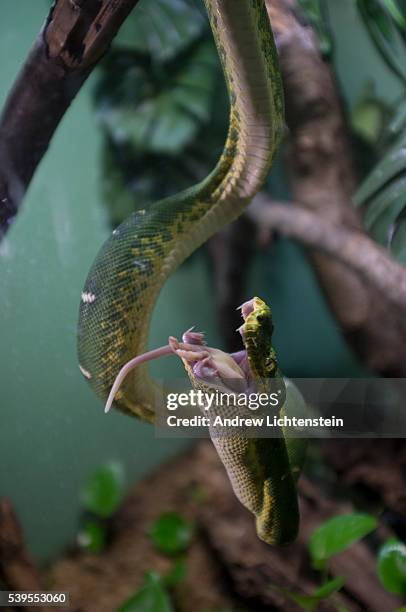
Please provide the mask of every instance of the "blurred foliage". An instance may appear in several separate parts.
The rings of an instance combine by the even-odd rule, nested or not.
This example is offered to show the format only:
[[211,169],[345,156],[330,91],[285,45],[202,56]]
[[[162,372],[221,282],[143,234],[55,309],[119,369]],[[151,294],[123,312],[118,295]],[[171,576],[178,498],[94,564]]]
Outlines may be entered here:
[[88,552],[95,553],[101,552],[106,547],[106,531],[105,526],[95,520],[91,521],[86,521],[79,533],[77,538],[78,544],[81,548],[87,550]]
[[150,534],[153,542],[158,550],[168,555],[173,555],[185,551],[191,542],[193,535],[193,525],[177,513],[172,512],[161,515],[152,526]]
[[[121,606],[117,612],[171,612],[173,608],[170,593],[171,589],[185,578],[187,570],[186,560],[178,556],[168,574],[162,576],[155,572],[147,573],[143,584],[140,589]],[[194,530],[192,524],[179,514],[174,512],[161,514],[151,527],[149,535],[154,546],[163,554],[170,557],[186,551],[192,541]]]
[[317,569],[324,569],[329,559],[336,554],[341,552],[377,528],[377,520],[373,516],[357,513],[337,516],[327,521],[313,533],[309,543],[309,550],[311,555],[313,566]]
[[99,468],[91,477],[83,489],[81,497],[84,507],[95,515],[106,518],[112,515],[122,501],[124,489],[124,475],[122,466],[120,463],[112,461]]
[[277,589],[289,599],[293,601],[303,610],[310,612],[317,610],[324,600],[329,599],[332,595],[340,590],[344,586],[345,582],[344,578],[338,577],[324,583],[324,584],[311,595],[304,595],[293,593],[286,589],[283,588]]
[[[320,585],[311,595],[304,595],[274,584],[269,586],[296,603],[299,608],[308,612],[314,612],[328,599],[332,609],[340,610],[340,606],[335,604],[334,596],[345,584],[345,578],[340,576],[332,578],[328,577],[328,562],[333,556],[342,552],[373,531],[379,526],[375,516],[358,513],[352,513],[331,518],[319,526],[312,534],[308,546],[313,567],[319,572]],[[153,524],[149,532],[152,544],[163,554],[172,558],[176,555],[172,568],[167,575],[162,576],[155,572],[148,572],[141,587],[125,602],[119,607],[117,612],[172,612],[171,590],[185,578],[187,571],[187,557],[179,557],[180,553],[187,554],[187,550],[192,543],[195,532],[191,523],[174,511],[159,516]],[[382,583],[389,592],[402,595],[406,595],[406,546],[401,542],[391,538],[384,544],[379,552],[377,562],[377,572]]]
[[396,76],[404,91],[392,109],[390,122],[386,120],[387,109],[379,109],[379,102],[375,101],[375,106],[371,99],[364,101],[361,113],[359,108],[355,116],[355,123],[364,134],[377,144],[380,152],[380,159],[360,187],[355,197],[355,205],[362,206],[365,213],[364,220],[365,226],[375,240],[390,251],[397,259],[406,264],[406,64],[400,60],[406,54],[406,5],[396,0],[357,0],[357,5],[364,23],[375,46],[389,70]]
[[299,5],[301,6],[305,13],[318,38],[321,53],[326,58],[331,58],[333,51],[333,38],[329,21],[327,4],[326,0],[298,0]]
[[187,571],[187,565],[185,559],[177,559],[169,573],[164,576],[163,580],[166,587],[170,588],[174,586],[180,582],[185,578]]
[[351,114],[351,130],[364,140],[370,147],[380,149],[384,146],[385,142],[387,124],[392,115],[392,110],[388,103],[376,95],[375,90],[375,85],[372,81],[368,81],[353,107]]
[[406,17],[404,13],[404,6],[398,5],[396,0],[357,0],[357,4],[360,14],[374,44],[387,66],[403,83],[406,87],[406,74],[405,69],[400,60],[402,52],[402,43],[406,43]]
[[85,519],[81,528],[77,536],[77,542],[80,547],[92,553],[97,553],[102,551],[106,547],[108,536],[108,531],[107,520],[115,511],[121,503],[123,498],[125,481],[123,467],[119,462],[111,461],[102,466],[92,474],[82,489],[80,497],[85,511]]
[[174,609],[169,596],[164,586],[163,586],[161,577],[156,572],[149,572],[146,576],[143,584],[139,591],[132,596],[123,604],[118,608],[117,612],[173,612]]
[[197,0],[159,0],[153,3],[141,0],[124,24],[114,42],[113,48],[102,64],[95,92],[97,116],[105,136],[102,156],[103,172],[102,187],[111,225],[115,226],[136,208],[144,208],[150,203],[191,186],[206,176],[215,164],[221,152],[227,124],[228,103],[223,78],[214,43],[202,3]]
[[389,592],[406,597],[406,545],[395,539],[389,539],[379,551],[378,560],[378,574],[381,581],[384,586]]

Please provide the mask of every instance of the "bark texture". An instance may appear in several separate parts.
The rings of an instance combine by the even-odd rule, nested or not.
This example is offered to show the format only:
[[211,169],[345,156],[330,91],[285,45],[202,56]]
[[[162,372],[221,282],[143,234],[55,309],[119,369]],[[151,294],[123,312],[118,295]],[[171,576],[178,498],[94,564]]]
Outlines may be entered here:
[[43,156],[58,125],[75,96],[94,67],[104,54],[120,26],[138,0],[57,0],[11,90],[0,118],[0,239],[6,233],[18,212],[20,205],[34,173]]
[[332,256],[337,265],[341,265],[357,274],[362,281],[374,288],[386,299],[391,310],[400,317],[406,312],[406,277],[405,268],[390,257],[386,251],[374,242],[362,231],[333,223],[314,212],[296,204],[285,205],[272,202],[268,198],[264,197],[252,204],[248,216],[255,220],[262,230],[275,231],[299,241],[316,252],[321,252],[325,255]]

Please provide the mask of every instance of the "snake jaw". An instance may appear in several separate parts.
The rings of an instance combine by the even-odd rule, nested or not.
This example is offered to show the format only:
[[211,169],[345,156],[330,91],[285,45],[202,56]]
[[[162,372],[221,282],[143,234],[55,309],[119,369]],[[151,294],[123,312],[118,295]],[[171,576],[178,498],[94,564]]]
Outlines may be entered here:
[[259,297],[255,297],[240,306],[241,312],[244,322],[238,330],[241,336],[248,355],[249,368],[252,379],[264,379],[273,378],[277,373],[277,361],[275,352],[272,347],[273,324],[271,308]]
[[250,300],[245,302],[238,307],[237,310],[241,310],[241,314],[245,322],[247,318],[254,310],[255,308],[255,300],[256,300],[260,299],[255,297]]
[[[250,300],[245,302],[239,307],[244,322],[237,330],[242,338],[245,350],[232,354],[226,353],[216,348],[208,347],[204,339],[204,334],[190,329],[183,334],[181,343],[174,339],[169,338],[169,342],[176,354],[181,358],[189,376],[197,382],[203,382],[210,387],[220,385],[231,393],[236,391],[246,393],[255,387],[255,378],[274,376],[276,369],[276,359],[271,348],[271,338],[273,329],[271,311],[265,302],[256,296]],[[261,349],[266,349],[266,356],[272,356],[263,364],[263,354],[261,353],[261,367],[258,367],[256,353],[261,352]],[[256,347],[256,342],[259,338],[265,345]]]

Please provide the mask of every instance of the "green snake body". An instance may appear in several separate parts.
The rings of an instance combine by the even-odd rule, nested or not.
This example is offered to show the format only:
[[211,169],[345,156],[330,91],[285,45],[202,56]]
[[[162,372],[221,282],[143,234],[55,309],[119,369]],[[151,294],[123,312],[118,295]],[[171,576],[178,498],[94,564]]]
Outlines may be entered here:
[[[299,512],[295,485],[305,459],[305,446],[302,441],[292,437],[288,429],[279,428],[274,430],[272,439],[265,437],[251,437],[242,429],[231,431],[213,426],[216,416],[226,419],[236,415],[236,407],[226,402],[215,405],[215,413],[211,415],[210,436],[226,469],[235,494],[244,506],[253,513],[256,519],[256,530],[259,537],[269,544],[282,544],[290,542],[296,538],[299,522]],[[249,378],[246,393],[270,394],[271,382],[277,378],[280,385],[283,379],[278,367],[276,355],[272,345],[273,324],[271,311],[268,305],[257,296],[242,306],[244,322],[240,329],[248,362],[246,369]],[[282,408],[267,407],[266,413],[274,412],[277,416],[296,416],[303,408],[303,399],[298,391],[289,380],[285,380],[286,394]],[[182,361],[194,387],[208,394],[215,388],[216,382],[214,378],[203,379],[197,376],[192,362],[185,357]],[[237,409],[237,413],[249,418],[255,415],[248,410]],[[190,345],[194,353],[199,349],[194,345]],[[243,312],[249,303],[249,312]],[[205,348],[204,344],[200,349],[203,353]]]
[[[82,294],[78,330],[78,352],[80,369],[98,395],[105,401],[121,367],[134,357],[146,352],[151,315],[159,293],[166,280],[185,259],[214,233],[240,215],[266,179],[283,130],[284,120],[283,95],[274,40],[264,0],[204,0],[228,87],[230,102],[230,125],[223,153],[214,171],[201,183],[175,196],[157,202],[146,210],[136,211],[113,232],[100,251],[90,271]],[[149,377],[145,364],[130,373],[116,395],[114,405],[121,410],[151,422],[155,419],[156,383]],[[273,542],[291,540],[280,527],[267,538],[266,507],[261,520],[263,538]],[[288,464],[285,445],[281,452],[277,450],[273,462],[283,474],[287,474]],[[294,497],[291,493],[283,508],[297,525],[297,507],[288,513],[288,506]],[[260,469],[265,459],[262,450],[258,457],[251,445],[248,450]],[[267,503],[280,504],[269,490],[266,494]],[[253,484],[257,487],[259,481],[255,476]]]

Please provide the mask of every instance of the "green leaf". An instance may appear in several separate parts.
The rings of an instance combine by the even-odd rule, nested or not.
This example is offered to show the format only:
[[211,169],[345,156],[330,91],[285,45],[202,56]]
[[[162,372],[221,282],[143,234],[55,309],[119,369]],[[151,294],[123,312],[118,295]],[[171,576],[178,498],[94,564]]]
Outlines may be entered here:
[[186,563],[184,559],[178,559],[174,564],[169,573],[163,577],[164,586],[171,587],[177,584],[182,581],[185,577],[187,573],[187,567]]
[[329,57],[332,52],[333,44],[331,34],[329,30],[328,22],[323,13],[322,3],[318,0],[299,0],[300,5],[306,14],[309,21],[316,33],[319,41],[320,49],[323,55]]
[[329,597],[334,593],[341,589],[345,583],[345,579],[342,577],[337,577],[325,583],[317,590],[313,593],[313,597],[319,600],[325,599]]
[[390,251],[396,258],[402,264],[406,265],[406,219],[404,213],[403,213],[393,226],[393,233],[391,237],[390,244]]
[[78,543],[80,547],[90,552],[95,553],[102,551],[106,545],[106,531],[104,526],[95,521],[87,521],[78,535]]
[[157,574],[152,572],[147,575],[143,585],[137,593],[136,593],[117,609],[117,612],[173,612],[174,610],[168,594],[166,590],[162,585],[161,577]]
[[387,128],[388,133],[392,136],[396,136],[406,128],[406,101],[404,98],[396,107],[395,112],[394,110],[393,116]]
[[393,20],[391,13],[385,3],[379,0],[357,0],[359,11],[366,27],[375,46],[382,58],[393,73],[406,85],[406,73],[403,64],[399,59],[404,48],[400,46],[400,41],[397,29]]
[[[370,230],[380,217],[389,209],[396,207],[396,218],[401,211],[406,203],[406,178],[401,176],[400,179],[389,182],[382,190],[378,192],[376,196],[369,201],[364,219],[365,226]],[[403,201],[405,204],[402,206]]]
[[109,462],[94,473],[89,480],[83,489],[82,494],[82,503],[86,509],[101,517],[109,517],[116,509],[122,501],[124,486],[124,476],[122,466],[117,462]]
[[401,100],[397,111],[389,127],[389,132],[393,133],[398,129],[403,128],[399,136],[362,184],[355,195],[354,202],[356,206],[363,205],[365,209],[364,222],[372,237],[402,263],[406,261],[406,236],[404,224],[404,216],[406,209],[406,128],[406,107],[405,100]]
[[394,0],[380,0],[381,4],[383,4],[387,9],[392,18],[395,22],[401,31],[406,32],[406,16],[404,12],[400,8],[398,3]]
[[370,228],[370,232],[375,241],[385,248],[392,248],[392,243],[395,229],[397,225],[397,220],[405,208],[406,198],[405,194],[402,194],[391,202],[389,207],[385,209],[375,222]]
[[337,577],[325,583],[311,595],[303,595],[291,592],[288,589],[277,587],[277,589],[290,599],[296,603],[302,608],[310,612],[317,609],[321,601],[327,599],[342,588],[345,583],[345,579],[341,577]]
[[403,543],[393,538],[386,542],[380,550],[378,556],[378,574],[381,581],[386,590],[395,594],[406,596],[406,545]]
[[153,524],[150,533],[151,537],[156,547],[162,552],[169,555],[173,555],[185,551],[189,545],[193,536],[193,525],[177,513],[171,512],[162,514]]
[[125,21],[114,41],[115,47],[130,49],[137,52],[150,54],[155,60],[165,61],[174,57],[200,35],[207,26],[207,19],[200,4],[191,0],[155,0],[151,2],[147,0],[141,0]]
[[341,552],[372,531],[377,528],[377,521],[373,516],[355,513],[335,517],[322,524],[312,535],[309,544],[309,550],[315,567],[320,568],[324,567],[326,561],[334,555]]
[[399,174],[406,170],[406,149],[403,142],[399,142],[388,151],[383,159],[373,170],[362,184],[355,195],[354,202],[358,206],[366,202],[372,197],[387,183]]
[[384,101],[378,98],[374,91],[374,86],[368,83],[355,104],[351,113],[351,125],[354,132],[358,134],[371,144],[376,145],[381,137],[383,130],[386,117],[389,113],[388,108]]
[[[212,40],[203,40],[186,55],[168,67],[164,75],[159,71],[147,70],[143,73],[140,65],[137,70],[132,70],[130,66],[120,64],[119,58],[110,58],[111,65],[106,65],[105,79],[99,85],[97,93],[98,105],[97,116],[100,123],[114,143],[118,145],[129,145],[137,152],[174,155],[178,153],[195,139],[199,129],[210,118],[212,99],[215,91],[216,77],[220,69],[214,46]],[[110,77],[115,66],[121,75],[120,79]],[[128,78],[134,84],[125,88],[123,84]]]

